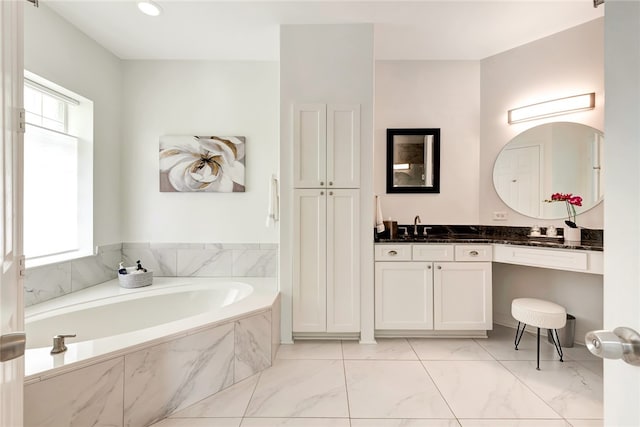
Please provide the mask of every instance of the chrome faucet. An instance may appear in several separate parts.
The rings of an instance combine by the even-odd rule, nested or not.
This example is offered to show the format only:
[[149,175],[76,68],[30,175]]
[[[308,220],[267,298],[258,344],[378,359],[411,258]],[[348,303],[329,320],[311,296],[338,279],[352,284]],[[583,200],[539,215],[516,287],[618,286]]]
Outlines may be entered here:
[[414,236],[417,236],[418,234],[418,226],[417,224],[421,222],[419,215],[416,215],[414,219],[414,233],[413,231]]
[[67,348],[65,344],[65,338],[70,337],[76,337],[76,334],[61,334],[53,337],[53,347],[51,351],[50,350],[50,354],[58,354],[66,351],[68,349]]

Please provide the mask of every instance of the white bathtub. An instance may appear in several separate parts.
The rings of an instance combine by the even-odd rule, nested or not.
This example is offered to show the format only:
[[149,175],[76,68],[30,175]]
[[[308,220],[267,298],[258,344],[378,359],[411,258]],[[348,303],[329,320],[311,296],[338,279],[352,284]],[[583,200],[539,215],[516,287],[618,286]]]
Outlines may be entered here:
[[[27,351],[25,361],[25,383],[36,381],[74,369],[131,352],[141,348],[172,340],[204,329],[271,308],[277,296],[276,280],[272,278],[244,278],[240,279],[188,278],[155,278],[152,286],[135,289],[119,288],[117,279],[26,308]],[[59,334],[77,334],[76,338],[66,339],[68,350],[62,354],[50,355],[53,336]]]

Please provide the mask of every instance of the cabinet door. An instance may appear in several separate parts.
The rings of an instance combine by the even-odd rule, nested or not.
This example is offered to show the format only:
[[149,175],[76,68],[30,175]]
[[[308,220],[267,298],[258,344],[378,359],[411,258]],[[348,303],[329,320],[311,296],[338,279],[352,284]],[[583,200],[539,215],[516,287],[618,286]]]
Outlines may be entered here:
[[375,262],[375,329],[382,330],[433,330],[433,277],[432,270],[433,262]]
[[327,177],[329,187],[338,188],[359,188],[360,184],[360,105],[329,105],[327,109]]
[[443,263],[435,263],[434,274],[434,330],[487,330],[492,329],[492,277],[491,262],[445,262]]
[[294,176],[294,188],[318,188],[327,186],[326,173],[326,104],[295,104],[294,110],[293,162]]
[[326,196],[326,190],[316,189],[294,190],[294,253],[293,302],[293,332],[324,332],[326,328]]
[[351,190],[345,189],[335,190],[329,189],[327,199],[327,332],[360,332],[360,263],[359,202],[359,190]]

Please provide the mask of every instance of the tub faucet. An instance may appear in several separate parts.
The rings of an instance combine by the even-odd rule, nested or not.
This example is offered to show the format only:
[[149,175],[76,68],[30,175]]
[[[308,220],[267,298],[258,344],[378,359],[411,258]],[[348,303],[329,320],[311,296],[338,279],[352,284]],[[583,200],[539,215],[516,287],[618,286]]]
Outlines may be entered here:
[[51,354],[58,354],[66,351],[67,349],[66,345],[65,344],[65,338],[70,337],[76,337],[76,334],[61,334],[53,337],[53,347],[50,353]]
[[414,236],[417,236],[418,234],[418,226],[417,224],[421,222],[419,215],[416,215],[414,219],[414,233],[413,231]]

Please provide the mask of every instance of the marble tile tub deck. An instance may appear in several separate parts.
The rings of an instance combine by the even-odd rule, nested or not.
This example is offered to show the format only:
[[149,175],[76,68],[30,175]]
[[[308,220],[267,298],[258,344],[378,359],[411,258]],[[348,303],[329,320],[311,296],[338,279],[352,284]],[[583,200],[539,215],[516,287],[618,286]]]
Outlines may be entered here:
[[153,425],[157,427],[426,427],[593,427],[603,426],[602,387],[602,362],[581,346],[565,349],[565,363],[560,363],[552,345],[543,340],[541,351],[541,371],[535,371],[536,348],[534,335],[526,334],[517,352],[513,348],[513,329],[496,325],[487,339],[379,339],[377,345],[363,345],[348,341],[297,341],[292,345],[281,345],[272,367],[245,379],[221,392],[174,413],[169,417]]

